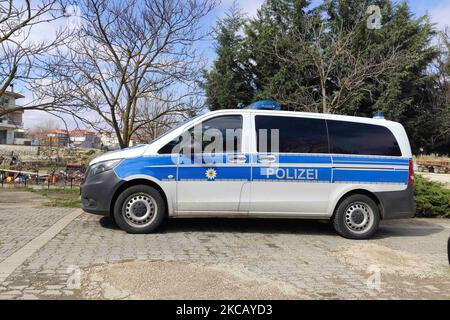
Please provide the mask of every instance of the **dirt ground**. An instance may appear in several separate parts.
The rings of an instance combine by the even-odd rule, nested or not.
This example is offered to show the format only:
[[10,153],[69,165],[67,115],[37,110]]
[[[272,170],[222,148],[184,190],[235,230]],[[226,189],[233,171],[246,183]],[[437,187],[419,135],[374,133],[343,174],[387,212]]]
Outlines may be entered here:
[[79,295],[87,298],[100,299],[209,299],[213,297],[217,299],[296,299],[300,297],[295,287],[267,279],[261,278],[251,274],[236,270],[231,271],[225,266],[206,267],[199,265],[174,262],[150,261],[144,262],[126,262],[91,268],[85,272],[84,285]]

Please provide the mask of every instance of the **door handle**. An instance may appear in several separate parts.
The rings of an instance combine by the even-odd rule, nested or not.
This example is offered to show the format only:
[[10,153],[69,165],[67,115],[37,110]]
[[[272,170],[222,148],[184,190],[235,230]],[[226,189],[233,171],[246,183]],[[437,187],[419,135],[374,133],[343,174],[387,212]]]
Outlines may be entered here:
[[228,156],[228,160],[229,162],[238,163],[245,163],[247,159],[245,155],[241,154],[239,155],[232,155]]
[[274,155],[259,155],[258,158],[259,162],[270,163],[272,163],[276,161],[276,156]]

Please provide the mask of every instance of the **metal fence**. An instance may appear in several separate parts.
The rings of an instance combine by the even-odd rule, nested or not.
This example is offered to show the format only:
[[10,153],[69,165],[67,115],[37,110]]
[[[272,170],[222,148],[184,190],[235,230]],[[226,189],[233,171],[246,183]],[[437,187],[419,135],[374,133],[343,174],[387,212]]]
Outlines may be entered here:
[[44,173],[25,171],[18,170],[0,169],[1,188],[27,187],[54,188],[79,188],[82,183],[85,174],[81,172],[72,172],[62,171],[50,173]]

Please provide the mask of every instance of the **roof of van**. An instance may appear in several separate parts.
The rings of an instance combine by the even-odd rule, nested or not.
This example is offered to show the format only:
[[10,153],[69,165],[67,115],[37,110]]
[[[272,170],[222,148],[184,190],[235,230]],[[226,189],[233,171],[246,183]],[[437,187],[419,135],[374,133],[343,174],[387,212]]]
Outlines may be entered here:
[[246,113],[259,114],[279,116],[302,116],[312,118],[335,120],[347,121],[364,123],[380,125],[399,124],[397,122],[384,119],[377,119],[365,117],[352,116],[331,114],[317,113],[306,112],[290,111],[268,110],[246,109],[223,109],[219,110],[212,111],[206,114],[216,114],[239,113]]
[[239,113],[243,114],[248,113],[255,114],[279,116],[301,116],[307,118],[311,118],[333,120],[355,122],[376,125],[383,126],[392,131],[399,144],[403,154],[403,156],[410,157],[412,156],[408,138],[402,125],[398,122],[378,118],[374,118],[351,116],[330,114],[290,111],[268,110],[246,109],[222,109],[207,113],[207,115],[216,114],[218,115],[223,114],[233,114]]

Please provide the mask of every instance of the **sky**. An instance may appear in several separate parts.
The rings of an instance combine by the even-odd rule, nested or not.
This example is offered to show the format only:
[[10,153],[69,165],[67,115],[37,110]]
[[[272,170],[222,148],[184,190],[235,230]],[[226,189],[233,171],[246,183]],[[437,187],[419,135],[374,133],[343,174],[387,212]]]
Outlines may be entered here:
[[[428,13],[432,22],[436,23],[437,29],[443,29],[446,25],[450,25],[450,0],[408,0],[412,12],[418,17]],[[58,127],[63,128],[63,122],[55,117],[39,111],[26,111],[23,116],[25,128],[31,128],[37,125],[41,122],[55,121]],[[232,4],[234,0],[222,0],[218,6],[214,9],[206,19],[204,19],[202,28],[206,31],[210,31],[214,27],[217,20],[223,17]],[[214,42],[210,38],[199,42],[198,49],[207,60],[209,65],[213,62],[215,57],[214,46]],[[257,10],[265,0],[242,0],[238,2],[243,11],[250,17],[256,16]],[[36,38],[41,38],[43,35],[50,34],[53,29],[51,26],[43,26],[40,30],[36,30],[35,35]],[[28,102],[31,97],[25,93],[26,98],[18,101],[19,104]],[[70,128],[76,125],[69,119],[67,121]],[[320,0],[313,0],[312,3],[313,6],[321,2]]]

